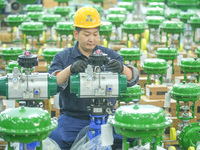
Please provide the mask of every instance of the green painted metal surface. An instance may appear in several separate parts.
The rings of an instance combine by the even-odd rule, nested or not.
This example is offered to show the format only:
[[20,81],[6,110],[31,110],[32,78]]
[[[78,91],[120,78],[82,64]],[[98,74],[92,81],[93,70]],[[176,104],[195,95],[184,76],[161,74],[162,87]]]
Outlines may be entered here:
[[18,67],[18,70],[21,71],[21,65],[20,67],[17,61],[12,61],[8,63],[8,64],[5,68],[5,69],[7,73],[12,73],[12,72],[14,68],[14,67]]
[[76,74],[78,75],[71,75],[70,78],[70,93],[77,94],[78,94],[78,97],[80,97],[80,74]]
[[144,71],[148,73],[146,74],[162,74],[166,73],[166,72],[169,67],[169,66],[166,61],[167,60],[156,58],[148,58],[150,59],[145,59],[143,64],[142,67],[143,69],[144,67]]
[[167,11],[165,15],[167,19],[178,18],[180,14],[181,10],[180,9],[170,8],[169,11]]
[[49,73],[48,75],[48,99],[50,99],[50,96],[56,95],[57,93],[57,77],[55,76],[51,76]]
[[177,48],[174,48],[168,47],[166,48],[158,48],[155,54],[156,54],[158,58],[168,60],[166,61],[170,60],[174,60],[177,59],[178,54],[179,56]]
[[42,4],[30,4],[32,5],[29,4],[27,5],[26,6],[25,11],[28,12],[42,12],[44,7],[43,6]]
[[122,93],[120,96],[121,97],[116,98],[119,100],[117,101],[128,103],[133,101],[133,99],[137,99],[140,100],[141,95],[144,95],[144,91],[142,89],[140,85],[135,85],[131,87],[127,87],[126,93]]
[[200,59],[198,58],[183,58],[182,57],[181,62],[179,65],[181,68],[181,70],[187,73],[191,73],[200,72]]
[[136,60],[140,60],[140,56],[142,55],[141,50],[140,48],[121,48],[120,50],[120,54],[124,59],[125,60],[131,61]]
[[145,20],[146,20],[146,24],[147,23],[149,28],[157,28],[155,29],[159,28],[160,25],[165,21],[165,17],[161,16],[147,16]]
[[71,22],[58,22],[55,27],[56,32],[61,35],[73,35],[73,31],[75,30],[75,26],[74,28],[73,25],[75,23]]
[[38,21],[40,17],[41,18],[43,14],[44,16],[44,12],[28,12],[27,15],[30,19],[31,17],[31,20],[36,21]]
[[125,32],[129,34],[139,34],[144,32],[145,28],[145,22],[141,21],[126,21],[122,24],[122,28],[123,32]]
[[199,99],[200,93],[200,87],[197,85],[193,83],[187,83],[184,81],[183,83],[175,84],[173,86],[172,90],[170,90],[170,94],[172,95],[172,98],[178,101],[182,101],[186,102],[191,101],[195,101]]
[[11,14],[13,15],[8,15],[6,19],[5,17],[5,22],[11,27],[18,26],[22,24],[23,22],[30,21],[30,19],[27,15],[21,14]]
[[43,31],[47,29],[46,28],[42,22],[23,22],[21,25],[20,30],[21,30],[23,34],[34,36],[40,36],[38,35],[42,34]]
[[127,11],[125,8],[119,7],[115,7],[113,8],[109,8],[108,10],[108,14],[119,14],[126,15]]
[[165,116],[165,112],[162,108],[150,105],[127,105],[125,106],[120,106],[116,111],[114,115],[109,117],[108,122],[109,124],[113,125],[117,134],[122,135],[125,137],[129,138],[133,138],[133,137],[137,138],[141,138],[156,137],[162,135],[166,127],[170,126],[172,122],[173,121]]
[[5,6],[6,5],[6,1],[4,0],[0,0],[0,10],[2,10]]
[[12,142],[29,143],[37,141],[41,141],[48,137],[50,133],[50,131],[54,130],[57,126],[57,121],[53,119],[51,119],[51,117],[47,110],[44,110],[40,108],[20,107],[19,108],[11,109],[7,109],[0,113],[0,132],[2,136],[2,137],[5,141]]
[[99,34],[102,35],[108,35],[106,36],[111,35],[112,31],[112,23],[108,21],[103,21],[101,22],[102,24],[100,28]]
[[92,5],[92,7],[96,9],[100,14],[103,10],[102,6],[98,5]]
[[190,21],[190,17],[194,17],[198,15],[197,14],[193,12],[187,12],[189,11],[185,12],[184,11],[180,12],[180,13],[179,17],[182,22],[187,23],[188,21],[189,19]]
[[1,97],[2,96],[6,96],[7,100],[8,98],[8,80],[7,76],[4,76],[0,78],[0,86],[1,84],[0,92]]
[[4,60],[17,60],[18,56],[23,54],[23,49],[21,48],[13,47],[10,47],[6,48],[2,48],[1,52],[1,56],[2,56]]
[[171,33],[175,33],[173,34],[178,33],[184,33],[184,23],[182,22],[168,21],[164,21],[161,26],[161,28],[162,28],[164,32]]
[[36,3],[36,0],[17,0],[18,3],[25,4],[31,4]]
[[200,28],[200,17],[190,17],[189,21],[188,22],[191,26],[193,29]]
[[125,22],[126,18],[126,15],[120,14],[109,14],[105,17],[107,17],[107,20],[117,27],[118,27]]
[[159,7],[164,9],[165,11],[165,3],[161,2],[150,2],[148,6],[151,7],[155,8],[153,7]]
[[61,15],[57,14],[50,14],[48,15],[41,15],[43,16],[39,19],[42,23],[43,21],[43,24],[49,27],[50,27],[54,26],[57,22],[61,21],[62,18]]
[[180,150],[188,150],[188,149],[190,146],[195,148],[196,150],[197,148],[197,147],[199,144],[199,140],[200,126],[199,122],[194,122],[196,123],[192,123],[185,127],[181,132],[179,136],[179,140],[178,138],[180,148],[182,149]]
[[68,16],[71,10],[71,7],[65,6],[58,6],[54,7],[54,12],[55,14],[59,14],[63,17]]
[[41,56],[45,57],[44,58],[44,60],[48,61],[52,61],[54,56],[59,52],[63,51],[63,48],[45,48],[42,53]]
[[125,8],[127,11],[132,12],[134,10],[134,6],[132,2],[118,2],[117,5],[119,7]]
[[163,8],[157,7],[149,7],[148,9],[147,7],[146,16],[165,16],[165,10]]
[[196,55],[197,53],[198,58],[200,58],[200,47],[198,47],[195,51]]

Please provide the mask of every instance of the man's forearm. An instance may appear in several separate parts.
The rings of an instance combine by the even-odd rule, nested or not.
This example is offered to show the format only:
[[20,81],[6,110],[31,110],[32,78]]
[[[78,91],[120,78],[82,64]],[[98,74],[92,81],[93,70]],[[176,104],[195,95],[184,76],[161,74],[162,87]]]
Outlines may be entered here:
[[71,65],[67,67],[56,75],[57,77],[57,83],[60,84],[65,83],[70,76],[71,75],[70,68]]
[[122,73],[125,75],[126,75],[128,81],[132,79],[133,78],[133,74],[131,68],[128,67],[124,65],[123,64],[124,68],[124,69]]

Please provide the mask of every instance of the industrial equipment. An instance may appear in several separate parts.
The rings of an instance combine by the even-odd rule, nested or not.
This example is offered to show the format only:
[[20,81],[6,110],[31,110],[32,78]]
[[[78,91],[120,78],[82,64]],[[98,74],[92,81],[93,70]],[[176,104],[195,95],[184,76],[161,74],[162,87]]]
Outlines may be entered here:
[[200,58],[200,47],[196,47],[198,48],[195,50],[196,55],[197,53],[198,58]]
[[200,42],[200,17],[190,17],[189,21],[188,22],[192,28],[193,32],[193,41],[195,44],[199,44]]
[[28,12],[27,15],[30,19],[31,18],[32,21],[38,22],[39,21],[39,17],[40,19],[41,17],[44,13],[45,12]]
[[66,4],[67,7],[69,2],[70,1],[72,0],[53,0],[58,2],[58,6]]
[[108,21],[102,21],[102,25],[101,25],[99,33],[100,37],[100,43],[106,47],[108,47],[109,44],[112,31],[112,23]]
[[151,58],[147,59],[145,59],[143,64],[140,66],[145,70],[143,71],[147,72],[147,85],[151,84],[150,83],[150,74],[153,74],[154,76],[153,75],[154,79],[154,83],[155,83],[157,79],[160,83],[161,85],[163,82],[163,75],[167,73],[167,68],[168,70],[169,66],[166,61],[167,60],[156,58],[149,59]]
[[26,11],[26,13],[31,12],[42,12],[44,8],[42,4],[30,4],[26,5],[26,6],[24,10]]
[[62,21],[66,21],[66,17],[70,15],[69,14],[71,11],[71,7],[67,6],[57,6],[55,7],[54,8],[54,14],[58,14],[62,16]]
[[148,7],[146,12],[146,16],[163,16],[164,18],[165,14],[165,10],[163,8],[157,7]]

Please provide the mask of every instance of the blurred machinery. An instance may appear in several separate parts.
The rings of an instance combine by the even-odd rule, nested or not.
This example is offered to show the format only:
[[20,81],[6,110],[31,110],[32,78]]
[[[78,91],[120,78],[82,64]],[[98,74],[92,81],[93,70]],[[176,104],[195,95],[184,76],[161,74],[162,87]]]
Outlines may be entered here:
[[109,43],[110,43],[110,39],[112,31],[112,23],[108,21],[102,21],[102,25],[101,25],[99,33],[100,37],[100,41],[101,45],[105,45],[103,46],[108,47]]

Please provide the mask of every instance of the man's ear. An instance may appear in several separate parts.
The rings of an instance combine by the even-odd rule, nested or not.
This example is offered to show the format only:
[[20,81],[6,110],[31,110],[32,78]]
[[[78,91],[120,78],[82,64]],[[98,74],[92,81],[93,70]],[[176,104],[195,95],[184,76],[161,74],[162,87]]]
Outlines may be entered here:
[[73,30],[75,31],[73,32],[75,40],[78,40],[78,34],[77,30]]

